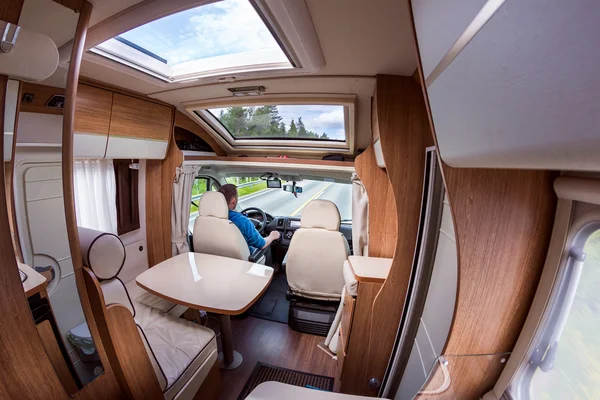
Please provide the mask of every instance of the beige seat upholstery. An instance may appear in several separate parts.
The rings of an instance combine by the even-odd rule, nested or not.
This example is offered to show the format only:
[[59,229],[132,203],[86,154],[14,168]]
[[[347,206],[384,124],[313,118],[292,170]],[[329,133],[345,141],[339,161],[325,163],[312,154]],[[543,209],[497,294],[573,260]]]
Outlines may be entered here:
[[[250,252],[248,245],[236,225],[229,221],[228,216],[229,210],[223,193],[211,191],[203,194],[199,204],[198,215],[194,224],[193,238],[194,252],[222,256],[246,261],[249,260]],[[264,263],[264,258],[257,263]]]
[[265,382],[257,386],[246,398],[246,400],[278,400],[282,399],[289,400],[364,400],[373,399],[375,398],[328,392],[290,385],[278,382]]
[[119,238],[114,235],[82,228],[79,228],[81,248],[84,261],[100,282],[100,286],[106,305],[119,304],[125,306],[132,314],[162,390],[166,399],[193,399],[211,369],[217,360],[217,345],[214,332],[197,324],[182,319],[168,313],[175,305],[168,302],[160,302],[158,297],[147,293],[137,293],[137,299],[148,297],[147,302],[155,301],[155,307],[132,299],[126,285],[116,276],[124,264],[125,256],[124,248]]
[[286,272],[289,286],[292,293],[298,296],[320,300],[339,300],[344,284],[343,265],[349,254],[349,246],[343,234],[339,232],[340,222],[340,216],[338,208],[333,202],[326,200],[313,200],[306,205],[301,216],[301,227],[293,235],[287,255]]
[[[119,237],[113,234],[80,227],[78,227],[80,245],[84,264],[88,266],[94,271],[106,271],[104,276],[100,276],[96,275],[99,280],[106,280],[107,276],[116,277],[121,273],[125,262],[125,248]],[[170,314],[176,317],[181,316],[187,309],[187,307],[169,302],[144,290],[136,284],[135,278],[125,282],[117,278],[125,287],[133,305],[142,304]],[[104,267],[99,269],[100,264]]]

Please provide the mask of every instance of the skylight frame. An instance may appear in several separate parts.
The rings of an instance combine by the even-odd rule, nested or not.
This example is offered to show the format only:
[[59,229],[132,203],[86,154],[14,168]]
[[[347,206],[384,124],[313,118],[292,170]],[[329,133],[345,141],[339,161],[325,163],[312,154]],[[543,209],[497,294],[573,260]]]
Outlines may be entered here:
[[[264,4],[258,7],[257,3],[263,0],[246,0],[252,6],[258,17],[277,45],[278,49],[266,49],[258,51],[251,51],[211,57],[192,61],[197,63],[216,62],[220,60],[223,65],[227,64],[227,58],[233,59],[254,54],[261,52],[266,53],[270,52],[271,61],[256,64],[252,63],[243,63],[239,66],[232,62],[230,67],[223,66],[195,71],[176,73],[178,66],[171,66],[158,60],[163,58],[151,52],[132,42],[117,35],[104,41],[89,49],[89,52],[159,79],[168,83],[174,83],[228,75],[237,75],[253,73],[261,73],[279,71],[285,72],[303,68],[287,44],[287,42],[273,26],[271,19],[265,16]],[[178,13],[209,5],[214,2],[205,0],[197,3],[192,6],[168,15],[163,15],[155,20],[147,22],[138,26],[139,27]],[[275,52],[280,58],[282,54],[287,61],[275,61]],[[123,42],[133,43],[132,47]],[[138,27],[132,27],[128,32]]]
[[[326,94],[276,95],[278,94],[236,98],[230,97],[184,104],[189,115],[211,134],[219,143],[232,152],[248,150],[271,150],[276,149],[306,152],[337,153],[353,154],[355,148],[356,134],[356,113],[357,99],[355,95],[330,95]],[[304,138],[262,138],[256,137],[235,139],[217,117],[213,116],[207,109],[237,106],[261,106],[263,105],[336,105],[344,107],[345,140],[332,140]]]

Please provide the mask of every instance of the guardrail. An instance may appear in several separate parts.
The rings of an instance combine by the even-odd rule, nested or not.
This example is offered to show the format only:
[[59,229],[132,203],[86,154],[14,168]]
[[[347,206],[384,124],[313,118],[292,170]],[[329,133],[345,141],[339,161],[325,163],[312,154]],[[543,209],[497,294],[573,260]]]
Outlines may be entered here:
[[[243,184],[237,185],[236,184],[237,188],[241,188],[250,187],[264,182],[266,181],[260,180],[258,181],[248,182]],[[192,196],[191,201],[197,202],[202,196],[202,194],[197,194],[199,195]]]

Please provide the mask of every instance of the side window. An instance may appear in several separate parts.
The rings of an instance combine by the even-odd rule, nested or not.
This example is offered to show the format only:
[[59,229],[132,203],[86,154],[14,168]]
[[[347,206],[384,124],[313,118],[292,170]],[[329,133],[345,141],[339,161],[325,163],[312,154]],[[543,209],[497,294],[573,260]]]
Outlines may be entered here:
[[192,193],[190,211],[190,218],[197,216],[198,208],[198,204],[202,194],[209,190],[210,178],[206,177],[196,177],[196,178],[192,187]]
[[546,323],[539,338],[538,343],[520,380],[517,399],[600,399],[600,297],[598,293],[600,286],[600,222],[593,222],[586,225],[575,234],[569,253],[567,265],[559,275],[546,319]]

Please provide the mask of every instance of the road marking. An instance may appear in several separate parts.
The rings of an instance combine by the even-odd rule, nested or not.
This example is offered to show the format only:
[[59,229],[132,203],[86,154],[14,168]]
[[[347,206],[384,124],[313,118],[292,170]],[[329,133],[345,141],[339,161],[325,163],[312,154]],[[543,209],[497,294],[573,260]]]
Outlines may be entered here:
[[299,212],[311,201],[315,199],[323,193],[325,189],[332,185],[333,182],[329,183],[304,203],[289,216],[294,216]]

